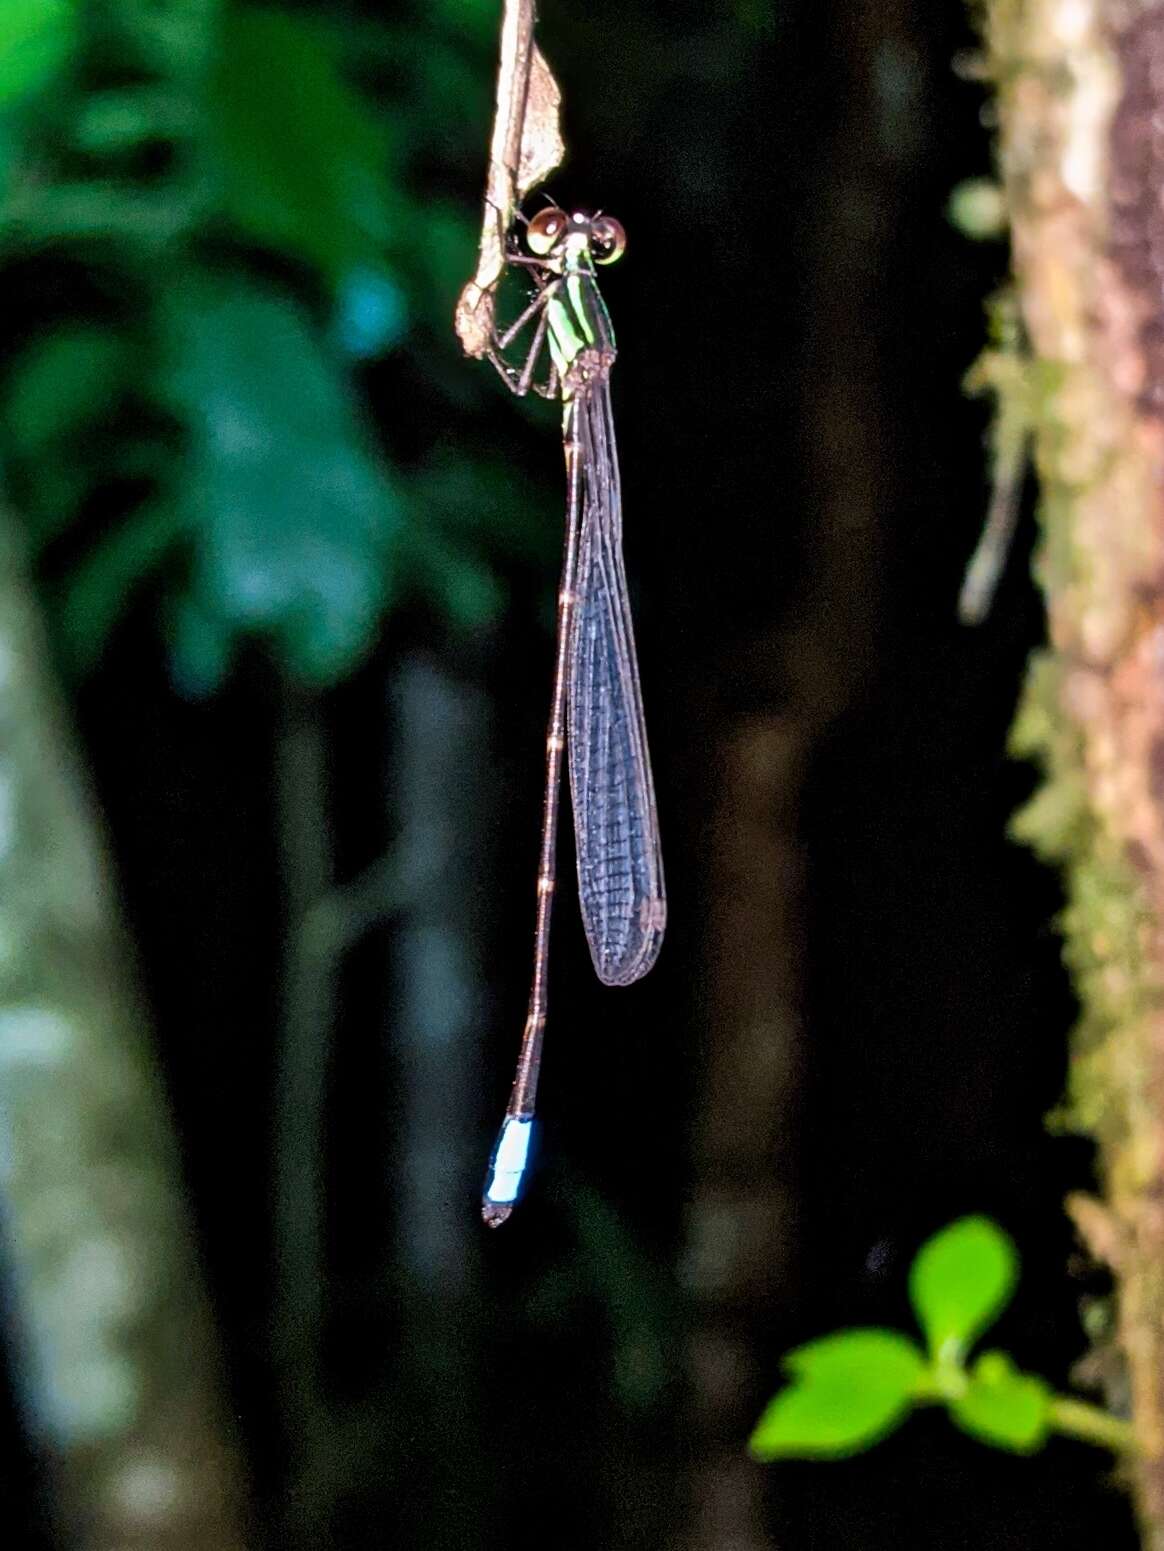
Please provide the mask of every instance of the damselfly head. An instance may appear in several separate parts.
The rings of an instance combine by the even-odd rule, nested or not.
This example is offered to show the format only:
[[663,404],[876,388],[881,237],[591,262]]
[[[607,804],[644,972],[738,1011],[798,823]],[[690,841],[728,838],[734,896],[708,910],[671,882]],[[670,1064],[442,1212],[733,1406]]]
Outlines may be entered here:
[[603,264],[615,263],[622,255],[626,246],[626,233],[621,223],[613,217],[599,213],[590,223],[589,239],[591,252],[596,263]]
[[601,213],[595,216],[579,211],[569,214],[555,206],[549,206],[530,219],[525,234],[526,243],[531,253],[538,257],[549,258],[570,236],[584,238],[595,263],[611,264],[621,257],[626,245],[626,235],[621,223],[612,217]]
[[530,219],[526,232],[526,243],[531,253],[538,257],[547,257],[560,242],[569,227],[569,220],[564,211],[553,205],[542,210]]

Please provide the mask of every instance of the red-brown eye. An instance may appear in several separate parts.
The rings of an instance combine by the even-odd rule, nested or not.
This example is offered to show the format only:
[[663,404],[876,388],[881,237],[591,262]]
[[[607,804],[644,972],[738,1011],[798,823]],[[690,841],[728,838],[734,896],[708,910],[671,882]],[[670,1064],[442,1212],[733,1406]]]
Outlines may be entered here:
[[598,264],[611,264],[622,256],[626,246],[626,235],[622,224],[615,218],[606,215],[596,218],[591,224],[589,237],[591,253]]
[[551,206],[542,210],[530,220],[526,232],[526,243],[531,253],[539,257],[547,256],[555,246],[567,227],[567,218],[564,212],[556,207]]

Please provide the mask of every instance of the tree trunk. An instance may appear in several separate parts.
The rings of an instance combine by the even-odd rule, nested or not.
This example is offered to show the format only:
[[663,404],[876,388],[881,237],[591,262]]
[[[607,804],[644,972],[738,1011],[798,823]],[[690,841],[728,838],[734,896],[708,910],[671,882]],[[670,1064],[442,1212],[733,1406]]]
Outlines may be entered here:
[[506,1539],[494,1521],[490,1484],[456,1446],[463,1431],[489,1425],[481,1410],[481,1226],[478,1215],[482,988],[488,980],[481,930],[481,904],[492,882],[491,835],[500,791],[492,764],[490,703],[476,681],[455,675],[437,655],[413,652],[396,663],[390,682],[392,802],[399,868],[408,885],[396,923],[392,969],[390,1045],[397,1089],[393,1130],[385,1149],[390,1169],[386,1193],[395,1214],[391,1272],[398,1286],[394,1391],[411,1423],[398,1468],[411,1484],[399,1503],[396,1527],[404,1544],[456,1545],[467,1551]]
[[1160,286],[1164,265],[1164,7],[1107,0],[993,0],[986,15],[990,66],[999,94],[1002,170],[1012,222],[1015,276],[1032,357],[1024,381],[1042,490],[1043,543],[1039,566],[1047,600],[1050,646],[1033,661],[1014,737],[1016,749],[1042,757],[1047,781],[1016,823],[1017,832],[1065,867],[1068,901],[1062,925],[1083,1011],[1073,1042],[1070,1112],[1074,1122],[1100,1144],[1105,1204],[1078,1202],[1074,1214],[1094,1250],[1113,1266],[1119,1294],[1119,1337],[1129,1374],[1139,1455],[1134,1474],[1146,1546],[1164,1549],[1164,898],[1164,306]]
[[30,1430],[59,1475],[66,1541],[87,1551],[240,1551],[244,1544],[234,1443],[222,1429],[216,1366],[163,1098],[146,1042],[144,1012],[134,993],[108,869],[97,838],[91,805],[45,664],[47,653],[8,520],[0,528],[0,1114],[2,1118],[4,1251],[14,1289],[15,1371]]
[[755,1415],[757,1400],[747,1376],[756,1369],[758,1312],[786,1305],[794,1295],[798,1204],[796,1097],[800,1088],[800,990],[803,857],[796,822],[807,742],[805,724],[791,717],[757,714],[735,727],[717,762],[720,784],[712,849],[715,871],[709,892],[715,903],[708,946],[708,986],[717,1024],[701,1080],[701,1101],[693,1145],[696,1184],[689,1214],[687,1277],[700,1311],[688,1352],[698,1456],[692,1471],[687,1551],[760,1551],[769,1544],[764,1522],[766,1472],[742,1454],[738,1440]]
[[286,933],[276,1077],[272,1220],[276,1264],[273,1367],[279,1392],[289,1482],[277,1535],[280,1551],[327,1551],[331,1544],[337,1457],[344,1444],[326,1395],[324,1357],[328,1276],[326,1244],[326,1131],[328,1082],[337,1010],[337,984],[348,935],[349,918],[333,888],[332,832],[329,821],[326,732],[321,696],[284,681],[280,686],[280,713],[276,753],[276,790]]
[[688,1224],[687,1275],[698,1313],[688,1359],[695,1442],[687,1551],[759,1551],[766,1543],[767,1469],[745,1458],[740,1446],[772,1385],[773,1331],[788,1319],[800,1295],[802,1200],[796,1120],[805,1075],[801,1034],[806,910],[801,806],[807,769],[826,732],[859,691],[875,638],[881,587],[882,523],[896,496],[883,342],[871,325],[905,187],[902,166],[869,127],[878,121],[878,60],[912,55],[909,6],[892,0],[877,7],[839,8],[826,29],[837,96],[825,105],[804,269],[802,356],[809,362],[797,408],[814,504],[803,605],[720,667],[720,683],[755,685],[755,708],[724,718],[710,766],[717,782],[708,883],[707,985],[709,1034],[693,1143],[694,1189]]

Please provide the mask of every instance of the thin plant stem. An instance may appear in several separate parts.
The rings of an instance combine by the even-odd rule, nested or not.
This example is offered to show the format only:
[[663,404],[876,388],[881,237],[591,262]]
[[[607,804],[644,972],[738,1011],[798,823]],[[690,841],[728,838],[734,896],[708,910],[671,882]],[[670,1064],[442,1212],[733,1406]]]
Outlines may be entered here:
[[1087,1402],[1064,1396],[1054,1396],[1050,1402],[1049,1419],[1051,1427],[1057,1432],[1105,1447],[1117,1453],[1129,1453],[1136,1449],[1136,1440],[1131,1423]]
[[505,238],[522,199],[560,164],[565,151],[560,129],[560,88],[534,41],[535,0],[505,0],[502,18],[495,115],[491,142],[476,273],[463,289],[456,308],[454,326],[466,355],[484,357],[493,346],[495,289],[506,267]]

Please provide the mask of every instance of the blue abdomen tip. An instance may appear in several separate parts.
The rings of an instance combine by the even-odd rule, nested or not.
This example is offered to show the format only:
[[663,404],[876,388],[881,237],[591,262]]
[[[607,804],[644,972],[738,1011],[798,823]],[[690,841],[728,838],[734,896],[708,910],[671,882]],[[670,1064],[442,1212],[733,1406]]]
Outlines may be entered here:
[[519,1195],[527,1164],[533,1125],[532,1118],[508,1117],[503,1124],[491,1159],[483,1201],[483,1216],[490,1225],[497,1226],[507,1218]]

